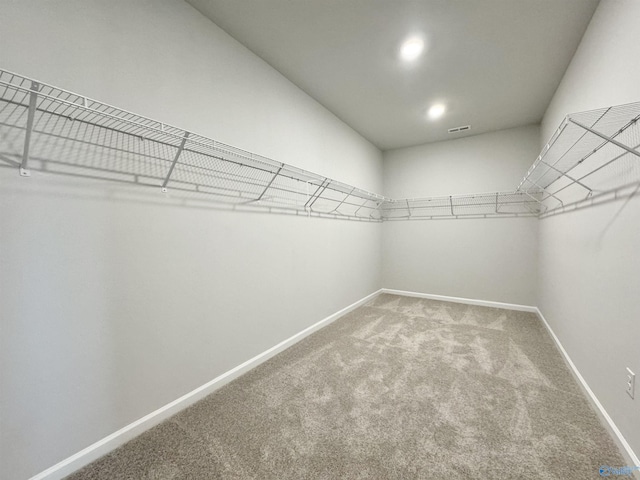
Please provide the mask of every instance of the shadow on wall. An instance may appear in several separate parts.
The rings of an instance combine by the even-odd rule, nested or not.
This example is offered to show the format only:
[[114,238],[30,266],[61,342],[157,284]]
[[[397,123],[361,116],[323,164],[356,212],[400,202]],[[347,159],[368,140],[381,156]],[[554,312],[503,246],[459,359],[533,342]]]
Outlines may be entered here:
[[640,191],[640,182],[631,187],[629,192],[623,193],[613,199],[618,199],[622,198],[626,200],[624,202],[612,217],[603,230],[600,236],[599,241],[603,238],[607,232],[615,222],[623,211],[629,204],[633,198],[637,196]]
[[[137,184],[91,176],[68,175],[37,170],[31,174],[33,178],[19,178],[18,167],[4,168],[9,166],[0,164],[0,173],[4,173],[5,183],[2,188],[6,194],[25,192],[35,196],[66,198],[103,200],[113,202],[133,202],[149,205],[208,210],[224,212],[263,214],[332,219],[347,221],[372,222],[370,218],[359,218],[326,214],[319,212],[246,204],[233,204],[217,202],[204,193],[168,189],[163,193],[158,185]],[[9,182],[7,178],[15,175],[15,180]],[[33,188],[34,181],[38,182],[37,188]]]
[[[626,200],[618,211],[621,212],[626,206],[640,191],[640,181],[638,181],[612,190],[599,193],[573,203],[566,204],[553,210],[546,214],[542,214],[539,218],[544,218],[559,215],[594,206],[601,205],[622,200]],[[610,220],[609,227],[614,221],[619,213]]]
[[[122,181],[116,179],[50,171],[46,168],[35,169],[34,178],[19,178],[19,163],[0,154],[0,170],[5,178],[3,188],[4,193],[29,192],[30,195],[63,197],[81,199],[93,198],[119,202],[134,202],[143,204],[240,213],[259,213],[314,218],[324,218],[350,221],[381,222],[381,219],[362,218],[328,214],[314,211],[273,207],[257,204],[244,204],[219,202],[202,192],[167,189],[164,193],[159,185]],[[635,197],[640,194],[640,180],[609,191],[602,192],[572,203],[568,203],[538,216],[544,218],[560,215],[604,204],[625,200],[620,211]],[[478,217],[460,215],[462,216],[437,216],[390,219],[386,219],[391,221],[450,220],[472,220]],[[506,214],[492,218],[509,218],[513,216]],[[38,184],[37,189],[32,188],[32,184],[37,178]],[[609,224],[615,223],[615,216]],[[54,181],[45,182],[47,178]],[[9,180],[13,175],[14,181]]]

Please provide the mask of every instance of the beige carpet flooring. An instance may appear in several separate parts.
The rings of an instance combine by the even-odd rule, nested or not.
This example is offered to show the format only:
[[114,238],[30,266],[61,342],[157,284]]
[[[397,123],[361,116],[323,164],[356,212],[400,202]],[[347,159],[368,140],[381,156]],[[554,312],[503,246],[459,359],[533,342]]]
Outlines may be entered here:
[[570,373],[545,329],[535,314],[382,294],[199,402],[68,478],[75,480],[96,479],[356,479],[576,479],[600,478],[599,466],[626,464]]

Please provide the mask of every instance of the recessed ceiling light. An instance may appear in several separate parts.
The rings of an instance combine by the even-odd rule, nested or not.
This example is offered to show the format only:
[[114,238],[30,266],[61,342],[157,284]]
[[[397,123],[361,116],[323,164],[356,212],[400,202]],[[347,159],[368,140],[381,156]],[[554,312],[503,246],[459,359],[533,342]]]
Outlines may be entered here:
[[403,60],[408,61],[412,61],[418,58],[421,54],[424,48],[424,42],[421,38],[417,37],[413,37],[406,40],[402,45],[400,51],[400,55]]
[[439,118],[445,113],[446,109],[445,105],[438,103],[440,104],[435,104],[430,107],[427,113],[430,119],[434,120]]

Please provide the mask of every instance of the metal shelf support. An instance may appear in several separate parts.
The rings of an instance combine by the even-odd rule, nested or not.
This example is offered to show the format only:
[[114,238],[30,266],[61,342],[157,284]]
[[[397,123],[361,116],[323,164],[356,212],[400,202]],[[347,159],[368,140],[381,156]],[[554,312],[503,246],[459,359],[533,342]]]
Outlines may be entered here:
[[320,197],[330,184],[330,180],[327,178],[325,178],[320,186],[316,190],[312,196],[306,203],[304,207],[309,209],[310,210],[311,210],[313,205]]
[[334,213],[339,211],[338,210],[351,195],[355,189],[355,187],[353,187],[350,191],[350,192],[345,194],[345,196],[339,203],[330,213]]
[[358,208],[353,215],[357,217],[358,212],[364,207],[369,200],[365,200]]
[[267,185],[258,197],[254,200],[251,201],[253,202],[257,202],[261,201],[264,196],[269,189],[280,173],[283,167],[282,165],[273,176]]
[[185,132],[182,140],[179,146],[172,163],[168,172],[163,182],[161,189],[162,192],[165,193],[167,192],[167,185],[177,162],[184,149],[186,143],[189,136],[189,132]]
[[29,95],[29,102],[28,113],[22,160],[19,171],[21,176],[26,177],[30,177],[30,172],[28,169],[29,153],[35,115],[36,109],[37,107],[38,93],[40,89],[40,85],[38,82],[32,81],[31,86],[31,91]]
[[[542,187],[532,180],[528,178],[524,179],[536,187],[536,189],[537,189],[546,193],[548,197],[546,197],[541,200],[544,200],[548,198],[553,198],[557,201],[559,202],[560,206],[564,206],[564,202],[553,193],[551,193],[547,191]],[[525,192],[526,194],[526,190],[524,190]]]
[[560,175],[565,177],[571,181],[571,184],[575,184],[579,185],[585,189],[589,192],[588,195],[590,195],[593,193],[592,189],[587,186],[583,183],[569,175],[565,172],[556,168],[556,167],[542,160],[539,162],[545,165],[551,169],[559,173]]

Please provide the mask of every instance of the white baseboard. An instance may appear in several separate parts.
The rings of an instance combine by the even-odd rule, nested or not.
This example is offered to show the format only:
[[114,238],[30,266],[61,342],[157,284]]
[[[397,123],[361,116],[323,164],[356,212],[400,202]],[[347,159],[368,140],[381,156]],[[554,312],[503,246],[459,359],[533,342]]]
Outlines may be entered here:
[[205,397],[246,372],[257,366],[321,328],[329,324],[378,295],[383,290],[379,290],[325,318],[285,340],[177,399],[115,432],[51,467],[34,476],[29,480],[59,480],[108,453],[161,422]]
[[579,381],[595,406],[628,455],[630,460],[637,466],[640,466],[640,460],[614,422],[578,370],[565,349],[540,310],[536,308],[536,312],[550,334],[571,370],[575,376]]
[[535,313],[538,311],[536,307],[532,306],[506,303],[482,300],[429,294],[391,289],[382,288],[382,293],[413,297],[423,298],[450,302],[467,304],[497,308],[512,310],[531,312]]

